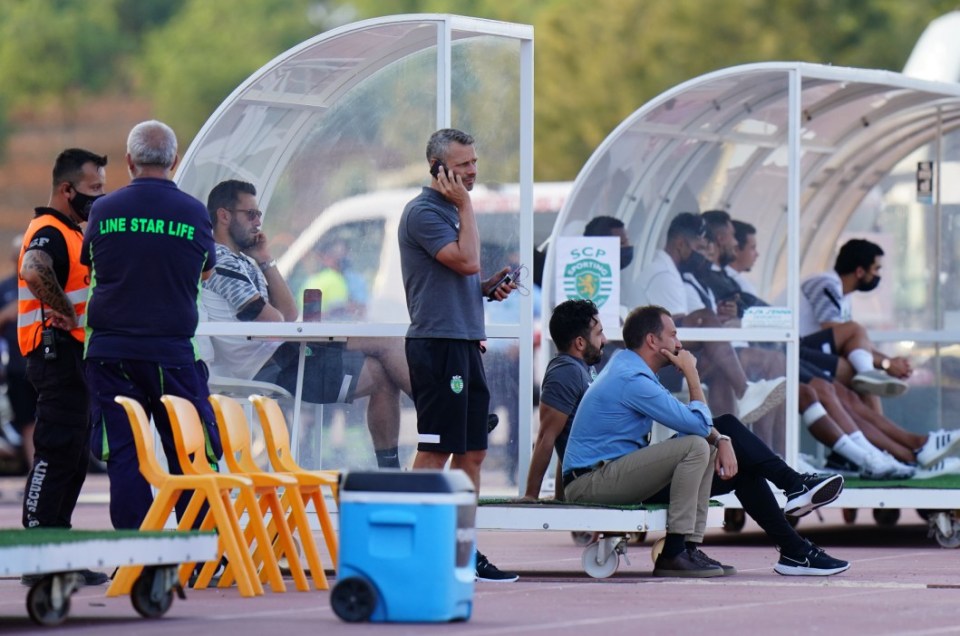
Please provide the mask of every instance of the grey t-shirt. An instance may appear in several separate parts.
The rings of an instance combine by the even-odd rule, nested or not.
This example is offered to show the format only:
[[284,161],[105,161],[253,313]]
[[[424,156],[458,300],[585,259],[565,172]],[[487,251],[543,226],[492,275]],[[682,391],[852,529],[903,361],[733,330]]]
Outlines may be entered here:
[[479,274],[464,276],[447,267],[435,258],[442,248],[458,239],[459,219],[457,208],[438,192],[425,186],[422,193],[407,204],[400,220],[398,233],[403,281],[411,324],[406,336],[412,338],[444,338],[468,340],[485,340],[483,299]]
[[548,364],[542,383],[540,401],[568,416],[567,422],[555,441],[555,449],[560,459],[564,455],[571,426],[581,399],[595,376],[595,371],[582,360],[565,353],[561,353],[554,357]]

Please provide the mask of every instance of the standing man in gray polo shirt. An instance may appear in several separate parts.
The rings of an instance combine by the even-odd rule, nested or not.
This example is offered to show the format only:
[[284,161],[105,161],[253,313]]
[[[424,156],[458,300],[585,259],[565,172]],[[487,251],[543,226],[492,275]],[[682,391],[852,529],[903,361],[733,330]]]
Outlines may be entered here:
[[[483,296],[502,302],[517,285],[511,283],[497,284],[510,268],[505,268],[484,282],[480,277],[480,238],[470,196],[477,177],[477,157],[472,136],[456,129],[441,129],[431,136],[425,153],[433,178],[430,185],[407,205],[401,217],[398,233],[403,281],[411,324],[407,333],[406,352],[418,422],[419,441],[414,469],[442,469],[452,455],[451,467],[465,470],[479,493],[481,465],[487,450],[487,417],[490,398],[481,357],[481,341],[485,340]],[[518,575],[501,571],[477,551],[476,580],[502,582],[517,581]]]

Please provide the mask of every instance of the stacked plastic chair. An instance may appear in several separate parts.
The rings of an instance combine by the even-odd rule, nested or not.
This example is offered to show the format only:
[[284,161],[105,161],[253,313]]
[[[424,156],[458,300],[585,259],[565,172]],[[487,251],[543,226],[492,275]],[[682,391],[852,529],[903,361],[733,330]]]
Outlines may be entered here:
[[[295,461],[290,451],[290,441],[285,419],[276,400],[259,395],[251,395],[250,399],[256,410],[263,430],[271,465],[275,471],[288,473],[296,478],[299,486],[297,490],[285,492],[284,498],[294,493],[300,496],[305,507],[312,502],[316,511],[327,548],[335,568],[339,562],[339,552],[337,536],[324,498],[322,487],[329,487],[336,499],[338,495],[339,471],[315,471],[302,469]],[[318,567],[311,563],[311,571]]]
[[[234,399],[223,395],[211,395],[210,400],[213,406],[224,452],[224,458],[231,473],[240,474],[253,480],[255,487],[259,484],[264,485],[264,493],[261,497],[261,511],[264,511],[264,497],[270,497],[272,517],[268,525],[268,534],[275,539],[275,553],[278,560],[285,556],[298,590],[304,591],[310,589],[302,566],[295,548],[287,549],[281,535],[295,530],[302,545],[307,564],[317,589],[325,590],[329,587],[305,509],[299,481],[292,473],[281,471],[269,473],[261,469],[254,460],[251,450],[251,430],[242,404]],[[276,486],[283,486],[283,498],[276,501]]]
[[[142,406],[134,399],[118,396],[116,400],[125,410],[131,425],[141,474],[158,491],[141,526],[141,530],[163,530],[181,494],[185,492],[193,492],[189,505],[178,525],[177,530],[192,530],[203,505],[207,504],[208,510],[200,529],[217,531],[220,550],[234,567],[238,590],[242,596],[249,597],[263,594],[264,590],[257,576],[253,561],[245,543],[239,520],[232,503],[231,494],[235,489],[251,493],[252,481],[244,477],[214,473],[202,475],[171,475],[161,467],[157,459],[149,420]],[[107,596],[128,595],[143,566],[127,566],[119,568],[107,592]],[[180,570],[180,582],[185,585],[192,571],[192,564],[187,564]]]
[[[248,549],[246,556],[257,583],[267,582],[273,592],[282,592],[286,589],[257,497],[257,492],[263,493],[265,489],[262,485],[255,490],[256,484],[248,476],[232,476],[243,480],[249,485],[239,490],[234,509],[238,518],[247,513],[247,527],[239,536]],[[208,462],[206,455],[206,438],[200,416],[192,403],[180,397],[165,395],[160,398],[169,416],[178,458],[184,475],[202,476],[219,475]],[[219,565],[219,559],[205,563],[193,586],[198,589],[208,586],[214,573]],[[233,561],[227,555],[227,563],[217,587],[226,587],[232,584],[235,577],[239,583],[241,568],[234,567]],[[287,550],[294,549],[288,527],[286,529]],[[181,579],[185,573],[189,576],[191,564],[185,564],[181,570]],[[276,523],[285,523],[281,513]],[[200,528],[206,529],[209,515]],[[270,497],[266,496],[265,505],[270,506]],[[274,497],[277,493],[274,485],[265,490],[273,489]],[[280,502],[276,502],[278,511]]]

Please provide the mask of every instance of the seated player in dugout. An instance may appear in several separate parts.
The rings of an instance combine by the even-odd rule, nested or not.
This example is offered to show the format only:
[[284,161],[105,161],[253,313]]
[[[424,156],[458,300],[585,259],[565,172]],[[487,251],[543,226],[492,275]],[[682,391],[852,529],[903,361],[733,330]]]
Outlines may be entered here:
[[[263,212],[259,209],[254,184],[228,179],[215,186],[208,197],[207,208],[213,225],[217,256],[215,272],[203,285],[202,302],[209,320],[229,322],[294,322],[299,314],[293,294],[277,267],[262,227]],[[367,422],[379,468],[400,468],[398,449],[401,392],[410,395],[410,380],[401,340],[381,338],[351,338],[345,343],[310,343],[304,374],[302,400],[313,403],[349,403],[358,398],[368,397]],[[293,393],[296,389],[299,343],[217,336],[211,337],[212,351],[206,356],[212,375],[276,383]]]

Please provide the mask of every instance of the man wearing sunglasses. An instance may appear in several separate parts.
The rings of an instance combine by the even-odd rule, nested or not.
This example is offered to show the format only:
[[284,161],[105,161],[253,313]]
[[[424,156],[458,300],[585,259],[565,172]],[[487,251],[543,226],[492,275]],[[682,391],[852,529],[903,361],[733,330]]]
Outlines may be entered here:
[[[208,196],[207,209],[214,231],[218,259],[214,275],[203,283],[202,301],[209,320],[228,322],[289,322],[297,320],[299,312],[293,294],[276,265],[261,227],[262,213],[258,208],[255,185],[243,181],[227,180],[214,187]],[[403,351],[397,339],[350,338],[347,343],[311,343],[304,370],[303,400],[313,403],[350,403],[355,399],[369,396],[367,420],[379,468],[398,468],[399,406],[400,392],[410,395],[410,380]],[[299,343],[219,336],[210,338],[213,351],[207,358],[213,375],[264,381],[278,384],[292,392],[296,389]]]

